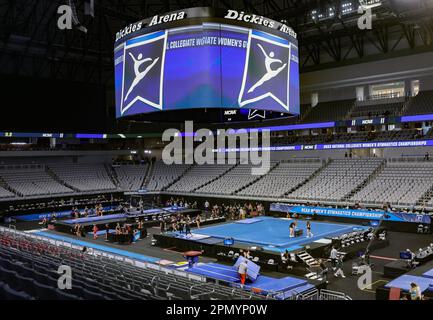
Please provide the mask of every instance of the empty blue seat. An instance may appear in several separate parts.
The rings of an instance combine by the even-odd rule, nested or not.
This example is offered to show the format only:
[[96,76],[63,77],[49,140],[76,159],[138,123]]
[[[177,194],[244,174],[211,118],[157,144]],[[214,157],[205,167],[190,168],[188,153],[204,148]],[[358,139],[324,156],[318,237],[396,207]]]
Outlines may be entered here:
[[33,270],[33,276],[36,281],[42,284],[46,284],[49,283],[49,279],[47,275],[43,273],[41,273],[35,270]]
[[0,300],[4,300],[6,299],[5,292],[3,288],[5,284],[5,283],[0,281]]
[[34,278],[35,277],[34,274],[34,270],[31,268],[27,266],[23,266],[25,265],[21,266],[21,274],[22,276]]
[[0,280],[1,280],[7,284],[13,285],[11,284],[14,283],[15,283],[15,278],[16,280],[17,273],[11,270],[1,267],[0,268]]
[[32,278],[21,276],[20,274],[16,274],[16,279],[12,282],[11,286],[15,289],[19,291],[25,291],[31,295],[36,297],[36,292]]
[[8,286],[10,285],[6,284],[4,284],[2,289],[5,293],[4,295],[6,300],[32,300],[32,297],[26,293],[22,291],[18,291]]
[[100,294],[95,292],[90,291],[86,289],[83,289],[84,297],[87,300],[105,300],[103,295]]
[[69,289],[68,291],[64,290],[56,289],[57,296],[58,300],[79,300],[79,297],[70,293],[69,294]]
[[34,281],[34,282],[36,289],[37,295],[37,299],[42,300],[55,300],[57,299],[57,295],[56,288],[54,287],[43,284],[36,281]]
[[74,284],[73,282],[71,290],[66,291],[71,294],[72,294],[81,298],[84,298],[84,287],[80,286],[82,285]]

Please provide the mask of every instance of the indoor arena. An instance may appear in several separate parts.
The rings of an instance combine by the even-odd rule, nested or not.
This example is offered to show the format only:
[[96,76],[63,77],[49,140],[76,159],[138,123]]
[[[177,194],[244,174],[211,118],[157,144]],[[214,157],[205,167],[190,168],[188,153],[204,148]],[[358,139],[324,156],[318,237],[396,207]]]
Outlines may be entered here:
[[[254,305],[329,300],[433,300],[433,0],[400,0],[284,1],[270,0],[222,1],[90,0],[15,0],[0,4],[0,79],[2,110],[0,121],[0,300],[136,300],[170,304],[162,309],[165,315],[188,315],[195,318],[194,307],[204,301]],[[239,307],[236,314],[262,311]],[[197,307],[197,315],[212,311]]]

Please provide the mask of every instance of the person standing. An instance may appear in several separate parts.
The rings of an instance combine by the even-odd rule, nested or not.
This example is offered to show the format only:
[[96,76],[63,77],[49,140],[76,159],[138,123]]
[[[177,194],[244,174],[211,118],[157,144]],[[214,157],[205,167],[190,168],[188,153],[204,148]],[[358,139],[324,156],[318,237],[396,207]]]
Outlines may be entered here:
[[185,235],[187,236],[189,235],[187,234],[192,235],[191,230],[190,224],[190,220],[187,219],[184,224],[185,226]]
[[338,256],[338,252],[336,248],[334,247],[336,246],[332,246],[332,248],[330,254],[330,259],[332,263],[332,267],[334,271],[336,268],[336,264]]
[[415,283],[413,281],[410,285],[410,289],[409,291],[411,300],[422,300],[422,297],[420,287]]
[[343,270],[343,263],[342,258],[337,258],[336,263],[336,272],[334,274],[335,277],[342,276],[340,277],[345,278],[345,276]]
[[98,236],[97,235],[98,229],[95,223],[93,226],[93,239],[96,240]]
[[244,258],[244,260],[242,260],[238,267],[238,273],[240,278],[241,288],[243,288],[245,284],[246,280],[248,265],[247,267],[247,262]]
[[292,222],[289,227],[289,237],[292,238],[295,236],[295,224],[296,223]]
[[160,224],[160,230],[161,234],[164,234],[165,232],[165,225],[166,223],[164,219],[161,219]]
[[240,220],[244,220],[246,216],[245,211],[245,210],[242,206],[239,210],[239,218]]
[[106,224],[105,227],[105,240],[108,241],[108,237],[110,230],[109,224]]
[[197,228],[200,229],[201,219],[200,215],[198,214],[196,217],[195,221],[196,219],[196,222]]
[[184,232],[184,228],[185,224],[183,218],[181,218],[178,224],[179,233],[182,234]]
[[313,237],[313,235],[311,231],[311,225],[310,221],[307,221],[306,227],[307,231],[307,237]]
[[321,275],[322,276],[324,281],[327,283],[329,283],[328,279],[327,278],[328,272],[328,268],[325,263],[323,259],[320,259],[318,260],[321,270],[322,268]]

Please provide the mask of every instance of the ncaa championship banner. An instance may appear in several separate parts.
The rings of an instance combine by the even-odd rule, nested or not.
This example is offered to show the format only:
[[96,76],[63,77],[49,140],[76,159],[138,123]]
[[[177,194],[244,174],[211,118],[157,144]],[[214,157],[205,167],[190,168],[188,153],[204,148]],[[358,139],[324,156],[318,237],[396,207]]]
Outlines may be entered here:
[[359,219],[372,220],[381,220],[383,217],[383,221],[403,222],[423,224],[431,224],[431,217],[427,215],[421,215],[398,212],[372,211],[368,210],[346,209],[320,207],[300,206],[292,206],[288,204],[278,203],[272,203],[269,210],[276,212],[287,212],[305,215],[311,215],[315,214],[319,216],[324,216]]

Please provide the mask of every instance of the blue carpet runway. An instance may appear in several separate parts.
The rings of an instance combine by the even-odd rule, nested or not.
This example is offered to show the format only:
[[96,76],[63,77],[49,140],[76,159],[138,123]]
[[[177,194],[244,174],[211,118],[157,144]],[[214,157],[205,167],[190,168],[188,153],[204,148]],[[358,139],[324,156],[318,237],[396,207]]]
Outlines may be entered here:
[[124,256],[128,258],[135,259],[144,262],[151,262],[155,263],[161,259],[144,255],[115,248],[108,246],[101,245],[86,241],[80,240],[73,238],[52,233],[43,231],[33,232],[33,234],[39,235],[50,238],[56,240],[63,241],[79,246],[86,247],[102,251],[113,254]]

